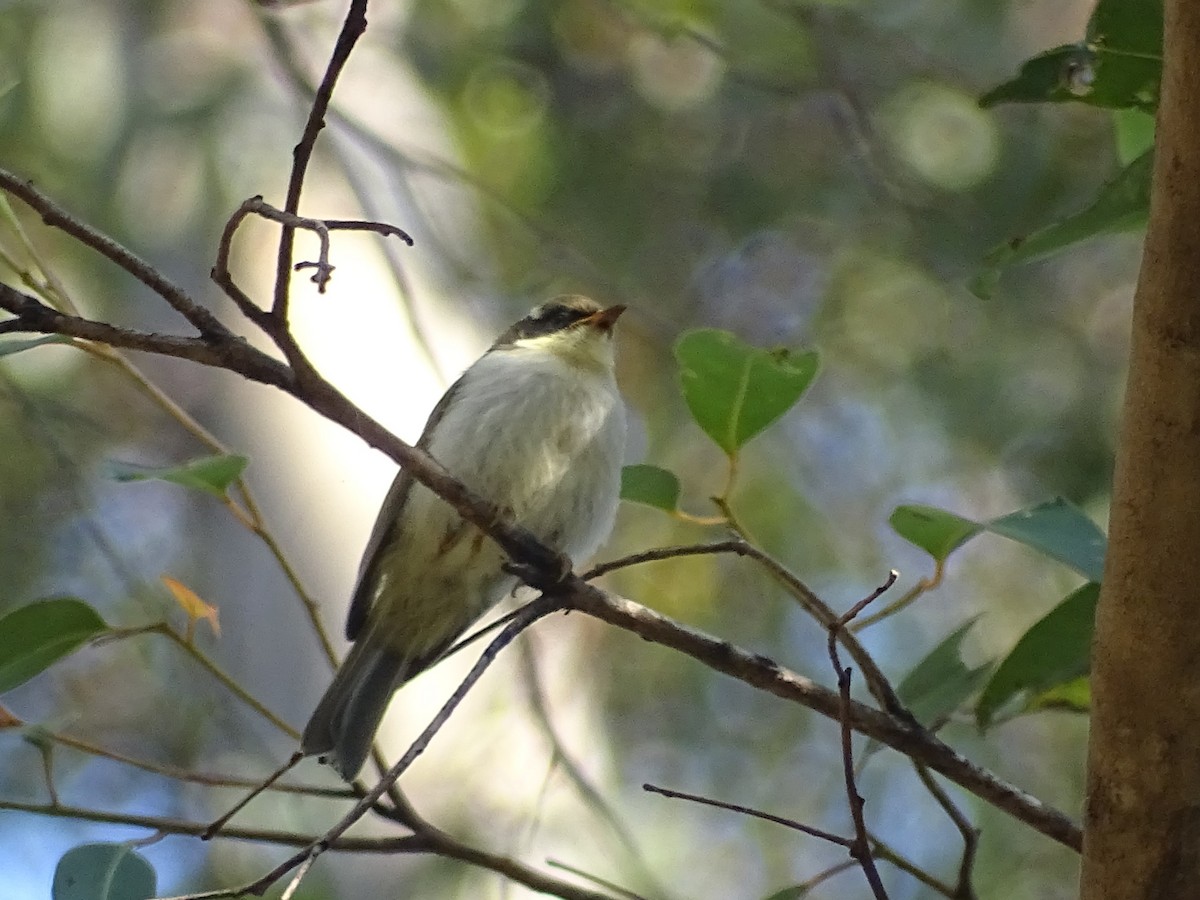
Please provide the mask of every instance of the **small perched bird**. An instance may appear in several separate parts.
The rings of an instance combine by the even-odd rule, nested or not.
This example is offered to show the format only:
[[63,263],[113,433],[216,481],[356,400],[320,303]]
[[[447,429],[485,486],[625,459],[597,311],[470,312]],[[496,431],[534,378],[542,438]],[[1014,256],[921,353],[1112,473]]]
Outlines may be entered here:
[[[570,295],[538,307],[511,327],[456,381],[436,405],[417,444],[478,495],[511,512],[521,525],[577,562],[591,555],[610,532],[617,507],[626,428],[624,409],[614,377],[613,329],[625,306],[603,307],[588,298]],[[471,624],[517,587],[517,578],[504,571],[505,552],[446,503],[402,470],[389,489],[367,545],[348,614],[345,636],[355,643],[304,729],[301,748],[306,755],[320,755],[349,782],[359,772],[394,690],[435,662]]]

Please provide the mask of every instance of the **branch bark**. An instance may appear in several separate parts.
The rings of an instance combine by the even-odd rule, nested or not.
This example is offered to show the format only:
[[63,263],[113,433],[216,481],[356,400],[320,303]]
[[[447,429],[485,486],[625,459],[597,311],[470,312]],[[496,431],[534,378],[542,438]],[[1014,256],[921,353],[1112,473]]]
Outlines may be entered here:
[[1200,87],[1193,58],[1200,43],[1200,5],[1190,0],[1166,0],[1163,74],[1148,231],[1134,304],[1130,366],[1117,454],[1108,555],[1096,624],[1092,674],[1093,697],[1081,896],[1089,900],[1190,900],[1200,885],[1200,640],[1200,580],[1196,575],[1200,554],[1200,227]]

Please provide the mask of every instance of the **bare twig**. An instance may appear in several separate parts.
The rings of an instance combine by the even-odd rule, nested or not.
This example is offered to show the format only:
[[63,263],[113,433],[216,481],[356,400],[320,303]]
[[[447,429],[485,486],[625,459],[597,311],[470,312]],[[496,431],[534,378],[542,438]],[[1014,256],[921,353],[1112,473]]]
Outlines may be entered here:
[[292,900],[302,881],[315,862],[317,857],[317,853],[312,853],[308,857],[297,870],[290,882],[281,895],[280,900]]
[[[324,74],[313,99],[303,133],[293,152],[293,162],[283,210],[293,215],[298,214],[300,198],[308,168],[319,132],[324,128],[326,114],[336,84],[354,46],[367,27],[367,0],[351,0]],[[285,222],[282,227],[277,260],[272,313],[278,321],[287,321],[290,274],[292,267],[295,227]]]
[[923,595],[939,587],[944,579],[945,569],[945,559],[937,559],[935,563],[934,571],[931,576],[922,578],[899,598],[870,615],[857,620],[850,626],[850,630],[857,633],[899,612],[910,605]]
[[[208,827],[208,823],[142,814],[123,813],[51,803],[42,804],[0,799],[0,810],[6,810],[154,830],[169,834],[199,837]],[[413,834],[399,837],[379,838],[340,838],[332,842],[328,848],[343,851],[373,853],[430,852],[428,840]],[[223,830],[220,837],[227,839],[267,843],[291,847],[309,847],[319,836],[279,830],[229,827]]]
[[17,318],[4,323],[4,331],[63,335],[119,348],[146,352],[188,360],[237,373],[250,380],[281,388],[291,393],[295,391],[295,377],[287,366],[259,351],[239,337],[197,338],[142,332],[59,312],[36,299],[0,282],[0,308],[13,313]]
[[[657,548],[637,553],[593,567],[581,577],[585,580],[591,580],[600,575],[629,566],[683,556],[732,553],[755,560],[800,603],[801,607],[825,629],[832,629],[840,617],[801,580],[781,563],[761,549],[740,537],[718,542]],[[836,629],[837,637],[861,671],[871,693],[885,710],[894,715],[911,719],[911,715],[878,665],[849,629],[840,626]]]
[[23,201],[40,214],[45,224],[58,228],[106,257],[150,288],[193,325],[202,336],[224,342],[232,338],[231,333],[205,308],[201,306],[180,287],[169,280],[156,268],[108,236],[85,224],[48,198],[27,181],[0,168],[0,188]]
[[551,717],[548,703],[543,686],[536,649],[531,632],[527,631],[518,643],[522,676],[534,721],[550,746],[552,757],[551,765],[560,766],[574,789],[584,802],[611,830],[636,868],[641,879],[656,897],[663,897],[665,893],[654,877],[631,833],[580,765],[566,748]]
[[264,875],[240,889],[242,893],[259,895],[290,871],[307,859],[310,853],[317,855],[362,817],[424,750],[501,650],[521,632],[539,619],[561,607],[561,600],[548,594],[544,594],[522,608],[521,613],[490,643],[474,666],[428,725],[404,754],[378,783],[361,798],[359,802],[320,838]]
[[844,779],[849,808],[854,827],[855,837],[848,849],[850,854],[859,864],[877,900],[886,900],[887,894],[876,867],[864,815],[864,801],[857,788],[853,756],[852,727],[850,720],[850,697],[851,669],[842,666],[837,648],[839,635],[851,620],[895,583],[899,573],[892,569],[885,582],[856,604],[829,627],[828,652],[837,680],[839,690],[841,742]]
[[716,800],[689,793],[680,792],[646,783],[642,785],[645,791],[658,794],[671,799],[681,799],[738,813],[778,824],[842,847],[850,849],[854,842],[844,837],[806,824],[796,820],[776,815],[741,805]]
[[952,893],[947,895],[956,900],[975,900],[976,896],[972,881],[973,870],[978,845],[979,831],[958,807],[925,765],[914,761],[914,767],[919,778],[926,789],[943,810],[960,834],[963,842],[963,851],[960,863],[956,885]]
[[235,804],[228,811],[212,822],[202,835],[201,839],[207,841],[215,837],[230,820],[256,797],[271,787],[275,782],[299,763],[304,757],[301,752],[295,751],[286,762],[271,773]]
[[[217,260],[214,269],[214,277],[220,285],[228,290],[233,284],[228,263],[233,237],[246,216],[253,214],[281,224],[291,229],[305,229],[315,233],[319,241],[318,260],[295,263],[295,271],[309,268],[316,269],[311,280],[317,285],[319,293],[325,293],[334,268],[329,259],[330,248],[329,231],[348,230],[373,232],[385,236],[395,236],[411,246],[414,240],[401,228],[386,223],[363,220],[319,219],[304,217],[277,208],[266,202],[260,194],[245,200],[227,221],[219,244]],[[244,293],[235,287],[238,296],[251,303]]]
[[607,880],[558,860],[547,859],[546,863],[549,867],[559,869],[591,882],[610,891],[616,895],[633,900],[645,900],[642,896]]
[[876,859],[890,864],[939,894],[952,900],[956,897],[953,886],[941,881],[901,854],[874,834],[869,834],[873,853]]
[[[44,736],[53,742],[89,755],[106,759],[179,781],[214,787],[253,788],[262,784],[259,779],[200,772],[189,770],[136,758],[101,747],[79,738],[54,731],[43,731]],[[315,785],[273,782],[268,789],[275,792],[301,794],[310,796],[345,799],[355,797],[354,792],[347,788],[327,787]]]

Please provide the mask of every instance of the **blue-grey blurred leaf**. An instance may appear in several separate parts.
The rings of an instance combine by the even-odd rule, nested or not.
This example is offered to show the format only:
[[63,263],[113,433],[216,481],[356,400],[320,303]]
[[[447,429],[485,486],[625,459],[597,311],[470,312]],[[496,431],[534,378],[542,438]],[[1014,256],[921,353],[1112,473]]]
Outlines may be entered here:
[[1107,539],[1097,525],[1080,510],[1060,497],[1051,501],[992,520],[985,526],[989,531],[1023,543],[1073,568],[1090,581],[1099,582],[1102,578]]
[[60,335],[49,335],[44,337],[25,339],[8,339],[0,340],[0,357],[11,355],[45,345],[70,343],[71,339]]
[[54,900],[147,900],[156,894],[156,877],[154,869],[145,858],[128,844],[108,843],[90,843],[71,848],[59,861],[54,876],[51,895]]

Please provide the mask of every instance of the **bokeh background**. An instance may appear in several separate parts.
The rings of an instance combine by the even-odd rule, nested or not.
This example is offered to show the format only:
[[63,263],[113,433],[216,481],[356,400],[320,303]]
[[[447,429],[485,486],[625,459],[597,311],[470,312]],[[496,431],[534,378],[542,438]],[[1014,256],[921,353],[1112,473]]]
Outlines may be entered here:
[[[329,294],[295,276],[295,328],[318,366],[354,400],[409,440],[442,390],[513,318],[557,292],[579,291],[632,308],[621,324],[621,382],[634,421],[628,456],[679,472],[687,510],[706,515],[724,477],[722,457],[685,414],[670,347],[690,327],[725,327],[755,344],[819,349],[823,371],[801,405],[747,449],[734,506],[753,534],[836,608],[846,608],[897,567],[903,587],[930,573],[930,561],[891,533],[886,518],[899,502],[933,503],[982,519],[1063,494],[1103,523],[1139,236],[1112,236],[1003,273],[987,300],[969,291],[990,248],[1082,207],[1117,166],[1111,115],[1078,105],[979,108],[975,99],[1036,51],[1081,37],[1091,3],[735,0],[378,0],[337,93],[301,210],[313,216],[387,219],[417,237],[412,250],[368,236],[336,234]],[[452,833],[542,866],[551,858],[637,889],[673,898],[759,898],[842,859],[841,851],[775,826],[642,794],[643,781],[713,796],[849,833],[834,725],[597,623],[572,618],[546,622],[498,665],[404,781],[419,809]],[[241,0],[11,0],[0,4],[0,167],[19,173],[156,265],[226,317],[235,314],[207,279],[225,217],[254,193],[279,203],[309,97],[344,12],[341,2],[257,5]],[[81,596],[117,625],[180,617],[158,579],[169,573],[221,608],[221,637],[200,630],[201,645],[290,723],[302,725],[329,673],[277,563],[215,500],[168,485],[115,483],[114,463],[170,464],[204,451],[114,368],[62,347],[43,347],[0,362],[0,611],[52,594]],[[178,361],[137,358],[147,375],[251,464],[247,474],[273,531],[338,633],[360,551],[393,467],[384,459],[274,392]],[[16,715],[139,757],[205,771],[264,774],[293,747],[166,642],[147,637],[85,650],[2,699]],[[976,664],[999,656],[1074,585],[1073,575],[1000,538],[981,537],[953,558],[945,585],[865,638],[897,680],[947,633],[976,616],[965,653]],[[694,559],[635,569],[608,583],[628,596],[829,683],[823,633],[747,562]],[[980,734],[966,721],[945,732],[962,752],[1072,814],[1079,813],[1086,719],[1046,712]],[[432,858],[323,857],[300,896],[527,897],[490,874]],[[937,875],[952,881],[960,844],[901,757],[884,751],[867,766],[860,786],[876,833]],[[976,881],[980,897],[1051,900],[1075,895],[1074,855],[963,796],[983,835]],[[54,776],[64,803],[207,820],[232,797],[60,750]],[[33,241],[87,312],[148,330],[183,330],[184,324],[131,279],[18,208]],[[77,842],[145,837],[143,831],[0,811],[6,897],[46,897],[57,856]],[[170,838],[147,848],[165,894],[237,883],[282,857],[277,848]],[[382,735],[393,753],[407,745],[470,662],[452,660],[401,692]],[[717,535],[647,508],[624,507],[605,556]],[[641,864],[572,786],[531,709],[536,682],[564,746],[625,825]],[[0,798],[45,800],[40,756],[16,729],[0,733]],[[268,296],[275,229],[252,222],[238,238],[236,275],[255,297]],[[260,801],[245,820],[316,833],[337,818],[337,804],[276,798]],[[848,871],[814,892],[816,898],[867,897],[861,874]],[[928,888],[884,865],[895,900],[930,896]],[[5,230],[2,247],[22,261],[21,245]],[[334,783],[311,762],[302,777]]]

